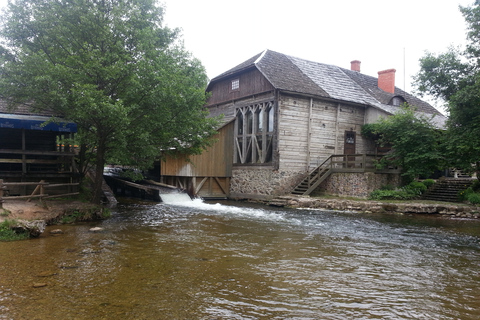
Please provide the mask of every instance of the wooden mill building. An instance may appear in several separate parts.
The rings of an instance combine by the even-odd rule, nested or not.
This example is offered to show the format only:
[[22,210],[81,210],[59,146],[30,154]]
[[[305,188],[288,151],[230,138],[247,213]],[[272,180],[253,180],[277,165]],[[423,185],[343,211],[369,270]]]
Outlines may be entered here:
[[[349,69],[302,59],[267,50],[210,80],[207,91],[211,94],[206,106],[212,116],[224,115],[224,125],[219,130],[215,146],[199,156],[191,158],[191,162],[186,162],[184,158],[169,158],[162,165],[163,182],[176,184],[188,189],[201,196],[227,196],[233,198],[270,198],[291,192],[307,175],[335,155],[349,156],[353,159],[359,155],[375,154],[374,143],[362,137],[360,131],[363,124],[376,122],[379,118],[394,114],[405,103],[415,107],[419,113],[430,114],[441,127],[446,118],[429,104],[395,86],[395,70],[391,69],[378,72],[378,78],[362,74],[360,70],[360,61],[352,61]],[[331,188],[333,180],[339,190],[329,190],[333,193],[365,196],[372,186],[366,185],[365,181],[374,179],[378,185],[393,177],[377,174],[365,178],[365,170],[354,176],[344,178],[345,183],[353,186],[342,191],[338,187],[342,180],[335,180],[334,173],[322,184],[324,188]]]

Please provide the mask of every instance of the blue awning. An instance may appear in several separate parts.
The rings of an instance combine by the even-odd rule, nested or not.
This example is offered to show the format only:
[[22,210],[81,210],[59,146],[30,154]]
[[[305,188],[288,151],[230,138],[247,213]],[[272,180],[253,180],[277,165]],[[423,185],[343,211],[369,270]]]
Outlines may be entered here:
[[59,118],[55,118],[55,122],[48,122],[52,120],[52,117],[42,116],[29,115],[7,114],[0,114],[0,128],[22,129],[31,130],[54,131],[60,132],[73,133],[77,132],[77,126],[76,124]]

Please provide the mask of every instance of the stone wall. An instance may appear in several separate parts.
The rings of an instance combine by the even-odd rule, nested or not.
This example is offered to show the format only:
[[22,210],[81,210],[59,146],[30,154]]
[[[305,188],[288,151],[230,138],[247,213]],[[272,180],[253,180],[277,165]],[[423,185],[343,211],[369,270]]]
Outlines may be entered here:
[[248,168],[241,168],[233,169],[230,184],[230,197],[235,198],[264,199],[272,198],[279,195],[283,195],[291,192],[304,176],[304,173],[299,173],[298,171],[274,170],[272,168],[250,167]]
[[386,185],[396,186],[400,186],[401,182],[401,178],[399,174],[376,173],[370,172],[364,173],[333,173],[317,189],[315,193],[323,192],[331,195],[342,196],[347,196],[363,198],[367,198],[370,192]]

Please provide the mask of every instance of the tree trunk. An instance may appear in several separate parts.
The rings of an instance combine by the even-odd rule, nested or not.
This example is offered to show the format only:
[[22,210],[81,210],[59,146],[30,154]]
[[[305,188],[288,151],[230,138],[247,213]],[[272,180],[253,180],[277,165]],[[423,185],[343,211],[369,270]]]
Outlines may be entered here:
[[100,204],[102,199],[103,191],[102,193],[103,178],[103,174],[105,163],[106,142],[101,138],[97,147],[96,154],[95,175],[93,195],[91,202],[96,204]]

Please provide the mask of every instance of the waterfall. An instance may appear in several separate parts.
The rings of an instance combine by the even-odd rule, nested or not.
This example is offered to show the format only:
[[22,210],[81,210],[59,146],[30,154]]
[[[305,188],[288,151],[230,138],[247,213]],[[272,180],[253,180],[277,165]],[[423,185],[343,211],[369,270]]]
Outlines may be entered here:
[[159,194],[161,199],[163,203],[170,204],[176,204],[180,203],[191,202],[192,200],[188,194],[186,193],[162,193],[160,194]]

